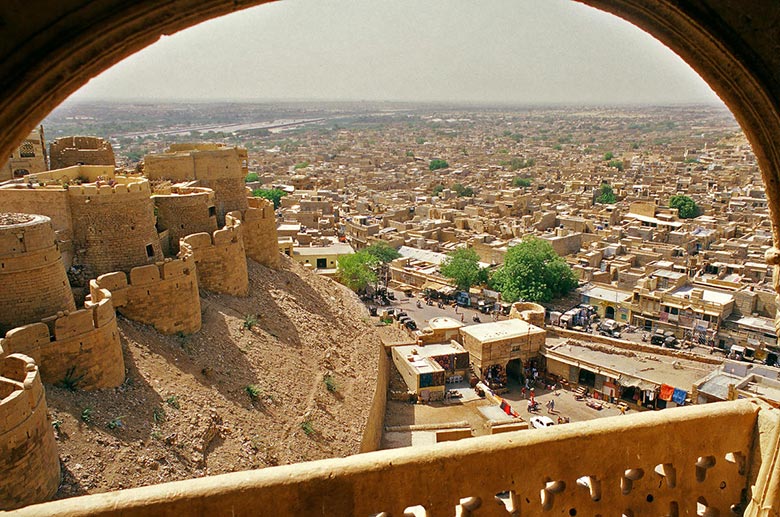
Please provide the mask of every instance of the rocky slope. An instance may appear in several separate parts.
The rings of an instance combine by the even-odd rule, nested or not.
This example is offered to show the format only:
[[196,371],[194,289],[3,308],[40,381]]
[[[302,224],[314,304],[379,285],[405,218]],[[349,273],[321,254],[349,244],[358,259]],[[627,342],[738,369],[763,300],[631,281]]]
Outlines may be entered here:
[[128,375],[125,383],[117,389],[89,392],[47,385],[48,404],[57,434],[64,477],[58,498],[315,459],[358,453],[375,385],[379,338],[366,311],[354,295],[338,284],[308,272],[286,258],[279,271],[271,270],[250,261],[250,296],[244,299],[202,292],[203,328],[191,336],[162,336],[151,328],[119,317],[121,338]]

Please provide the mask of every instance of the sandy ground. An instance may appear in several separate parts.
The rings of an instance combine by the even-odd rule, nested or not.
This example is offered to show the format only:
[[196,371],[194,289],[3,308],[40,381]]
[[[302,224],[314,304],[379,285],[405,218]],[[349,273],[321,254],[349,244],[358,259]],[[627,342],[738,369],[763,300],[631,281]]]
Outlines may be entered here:
[[[47,399],[58,442],[64,478],[58,498],[302,461],[358,453],[376,381],[376,362],[380,338],[366,310],[354,294],[334,282],[306,271],[285,258],[280,270],[271,270],[250,261],[250,297],[239,298],[202,292],[203,330],[190,336],[162,336],[152,328],[118,317],[128,379],[119,388],[89,392],[47,386]],[[245,329],[246,315],[257,315],[257,324]],[[331,376],[334,390],[328,390],[324,376]]]

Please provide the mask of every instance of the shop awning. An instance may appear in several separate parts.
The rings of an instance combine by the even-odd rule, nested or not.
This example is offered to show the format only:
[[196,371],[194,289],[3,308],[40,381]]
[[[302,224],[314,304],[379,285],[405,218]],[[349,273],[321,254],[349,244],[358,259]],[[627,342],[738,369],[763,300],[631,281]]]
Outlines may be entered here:
[[652,391],[656,389],[657,385],[648,381],[643,380],[638,378],[625,375],[620,375],[617,380],[620,385],[624,387],[633,387],[638,388],[644,391]]

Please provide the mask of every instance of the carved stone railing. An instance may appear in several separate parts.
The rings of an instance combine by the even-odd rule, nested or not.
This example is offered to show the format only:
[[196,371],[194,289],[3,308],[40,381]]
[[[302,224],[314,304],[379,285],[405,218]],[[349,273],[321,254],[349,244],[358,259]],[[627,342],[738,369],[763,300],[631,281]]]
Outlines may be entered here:
[[637,414],[444,443],[434,446],[388,450],[341,458],[249,471],[70,499],[19,509],[19,515],[103,516],[180,515],[236,515],[441,516],[464,515],[489,516],[635,516],[732,515],[732,511],[752,516],[777,514],[780,468],[778,458],[778,411],[751,399]]

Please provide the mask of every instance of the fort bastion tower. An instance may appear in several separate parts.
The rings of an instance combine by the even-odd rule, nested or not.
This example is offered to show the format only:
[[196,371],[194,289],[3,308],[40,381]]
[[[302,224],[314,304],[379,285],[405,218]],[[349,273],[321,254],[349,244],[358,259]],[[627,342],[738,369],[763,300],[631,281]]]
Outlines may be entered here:
[[75,304],[59,249],[55,241],[55,234],[48,216],[12,213],[0,215],[0,297],[0,335],[13,328],[51,315],[61,311],[75,311]]

